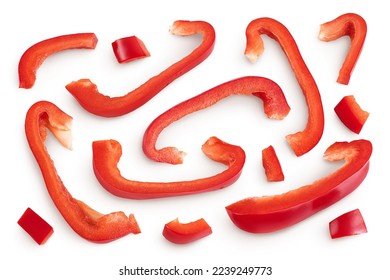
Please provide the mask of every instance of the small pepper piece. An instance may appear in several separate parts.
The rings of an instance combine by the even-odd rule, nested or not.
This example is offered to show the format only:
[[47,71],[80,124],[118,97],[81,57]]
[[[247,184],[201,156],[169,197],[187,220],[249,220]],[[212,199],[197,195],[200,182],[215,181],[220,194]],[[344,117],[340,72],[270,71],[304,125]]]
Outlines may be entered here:
[[95,49],[98,39],[94,33],[78,33],[74,34],[70,34],[58,36],[41,41],[33,45],[26,50],[21,57],[18,65],[19,83],[19,88],[26,88],[24,89],[32,88],[36,80],[36,73],[38,69],[47,57],[61,51],[72,49]]
[[329,224],[329,229],[332,240],[333,239],[365,233],[367,233],[367,228],[363,217],[359,209],[354,210],[350,211],[339,216],[333,220]]
[[337,39],[343,36],[349,36],[351,40],[351,44],[350,49],[346,57],[340,70],[338,75],[337,82],[341,84],[348,85],[353,71],[356,65],[359,58],[365,41],[367,30],[367,25],[364,19],[360,15],[353,13],[347,13],[342,15],[331,21],[324,23],[320,25],[319,40],[327,42],[332,41]]
[[134,60],[150,56],[150,54],[142,40],[135,36],[130,36],[115,40],[112,44],[113,51],[115,56],[117,60],[120,64],[130,62]]
[[185,153],[179,150],[175,147],[167,147],[157,150],[156,145],[157,140],[161,132],[172,123],[179,120],[189,114],[209,107],[215,104],[221,100],[234,94],[249,95],[253,95],[263,100],[264,112],[268,118],[280,120],[284,118],[289,112],[290,108],[280,87],[273,81],[263,77],[248,76],[242,77],[226,82],[208,90],[194,97],[180,103],[165,112],[159,116],[149,125],[144,134],[142,147],[146,156],[155,161],[173,164],[182,164]]
[[212,234],[212,229],[206,221],[202,218],[192,222],[186,223],[179,223],[178,217],[170,222],[165,224],[162,235],[169,241],[176,244],[185,244],[190,243],[205,237]]
[[235,225],[242,230],[254,233],[265,233],[272,232],[286,228],[299,222],[330,206],[346,196],[356,189],[364,181],[369,169],[369,162],[372,152],[372,145],[370,141],[366,140],[355,140],[350,142],[336,142],[327,149],[324,155],[325,159],[332,161],[344,160],[346,162],[338,170],[310,184],[282,194],[270,196],[256,197],[249,197],[236,202],[226,207],[227,212],[230,218]]
[[228,169],[220,173],[210,177],[186,181],[168,182],[147,182],[128,180],[122,176],[117,166],[122,153],[122,149],[120,143],[114,140],[93,141],[93,167],[96,177],[103,187],[114,195],[126,198],[135,199],[146,199],[186,195],[215,190],[224,188],[232,184],[240,177],[245,161],[245,152],[238,146],[228,144],[215,137],[211,137],[202,147],[203,152],[212,160],[219,162],[228,166]]
[[172,34],[186,36],[197,34],[203,34],[203,40],[201,44],[187,56],[175,63],[159,74],[151,78],[146,82],[125,95],[117,97],[110,97],[99,92],[97,86],[88,79],[83,79],[69,83],[66,88],[76,99],[85,110],[96,115],[104,117],[116,117],[126,114],[135,110],[143,105],[176,79],[192,69],[205,60],[211,53],[214,47],[215,41],[215,30],[209,23],[202,21],[188,21],[181,20],[175,21],[170,30]]
[[286,55],[293,71],[305,97],[308,110],[308,119],[307,124],[304,130],[293,134],[287,135],[286,139],[296,155],[300,156],[306,153],[316,146],[322,136],[324,128],[324,115],[321,97],[315,81],[304,61],[301,55],[297,45],[293,37],[285,26],[276,20],[269,18],[259,18],[250,22],[246,30],[246,36],[247,40],[245,54],[251,62],[255,62],[264,51],[264,45],[260,35],[265,34],[278,42]]
[[358,135],[360,133],[365,123],[369,116],[369,113],[361,108],[353,95],[349,95],[342,98],[340,102],[335,106],[334,110],[339,118],[346,127]]
[[275,182],[284,181],[284,174],[281,165],[274,148],[272,145],[271,145],[266,148],[262,150],[262,162],[265,172],[267,180],[267,181],[271,182]]
[[29,206],[18,221],[18,224],[32,237],[34,241],[40,245],[43,245],[50,238],[54,231],[51,225],[48,223],[40,216],[33,210]]
[[28,143],[41,171],[49,194],[58,210],[67,222],[77,234],[89,241],[100,243],[109,242],[131,233],[138,234],[140,230],[133,214],[128,217],[121,211],[104,215],[96,211],[81,201],[74,198],[65,187],[55,168],[54,164],[45,146],[44,142],[47,136],[47,130],[50,130],[57,139],[62,144],[67,148],[71,149],[71,137],[70,133],[72,117],[65,113],[52,103],[47,101],[39,101],[32,105],[26,114],[25,125],[25,131]]

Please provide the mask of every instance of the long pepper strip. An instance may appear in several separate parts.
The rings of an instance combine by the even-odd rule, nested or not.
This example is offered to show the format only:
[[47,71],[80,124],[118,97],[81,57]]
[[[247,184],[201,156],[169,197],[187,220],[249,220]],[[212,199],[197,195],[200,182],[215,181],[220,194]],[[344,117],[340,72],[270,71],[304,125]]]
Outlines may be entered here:
[[336,142],[327,149],[323,157],[329,161],[334,161],[345,160],[344,165],[334,172],[308,185],[290,191],[283,194],[268,196],[246,198],[236,202],[226,207],[227,212],[230,218],[235,225],[242,230],[254,233],[267,233],[283,229],[291,226],[311,216],[335,203],[355,190],[364,181],[369,169],[369,162],[372,152],[372,143],[366,140],[355,140],[351,142]]
[[337,82],[343,84],[348,85],[353,71],[355,67],[360,55],[365,41],[367,30],[367,25],[364,19],[360,15],[353,13],[347,13],[342,15],[331,21],[324,23],[320,25],[319,39],[326,42],[332,41],[337,39],[343,36],[349,36],[351,41],[350,49],[346,57],[340,70],[338,75]]
[[33,45],[26,50],[21,57],[18,67],[19,81],[19,87],[28,89],[34,86],[36,79],[36,73],[38,69],[47,57],[61,51],[72,49],[95,49],[98,40],[94,33],[78,33],[74,34],[63,35],[44,40]]
[[102,243],[112,241],[131,233],[138,234],[140,230],[133,214],[128,217],[122,212],[115,212],[105,215],[94,210],[83,202],[72,197],[62,182],[48,153],[44,143],[47,136],[47,130],[50,130],[57,139],[67,148],[71,148],[71,137],[70,139],[72,117],[61,111],[58,107],[51,103],[46,101],[40,101],[31,106],[26,115],[25,130],[28,143],[41,171],[49,194],[58,210],[67,222],[77,234],[86,239],[93,242]]
[[97,86],[88,79],[83,79],[72,82],[65,87],[88,112],[104,117],[113,117],[120,116],[133,111],[143,105],[176,79],[195,67],[207,58],[211,53],[214,47],[215,39],[215,33],[214,29],[209,23],[202,21],[180,21],[175,21],[170,30],[171,34],[186,36],[197,34],[203,34],[203,41],[196,49],[187,56],[172,65],[137,88],[123,96],[115,97],[110,97],[99,92]]
[[280,45],[287,57],[293,71],[305,97],[308,110],[308,119],[307,124],[304,130],[293,134],[287,135],[286,139],[296,155],[300,156],[311,150],[320,140],[322,136],[324,128],[324,113],[320,93],[314,79],[304,61],[301,55],[297,45],[294,39],[286,27],[276,20],[269,18],[258,18],[249,23],[246,30],[247,43],[246,45],[245,54],[251,62],[255,62],[264,50],[263,41],[259,35],[264,34],[276,40]]
[[263,77],[247,76],[226,82],[206,91],[199,95],[182,102],[168,110],[156,118],[148,127],[145,132],[143,139],[143,151],[149,158],[155,161],[173,164],[182,164],[185,153],[179,150],[175,147],[167,147],[157,150],[156,143],[160,133],[168,126],[172,123],[179,120],[185,116],[192,113],[209,107],[215,104],[219,101],[229,96],[237,94],[246,95],[253,95],[262,99],[264,104],[264,111],[268,118],[281,120],[289,113],[290,108],[281,89],[276,83],[269,79]]
[[120,172],[117,166],[122,154],[122,149],[120,143],[114,140],[103,140],[93,142],[93,166],[96,177],[103,187],[108,191],[117,196],[132,199],[146,199],[166,197],[186,195],[221,189],[233,184],[240,176],[245,162],[245,152],[238,146],[228,144],[215,137],[211,137],[202,147],[203,152],[212,160],[219,162],[228,166],[228,168],[220,173],[209,177],[187,181],[165,182],[149,182],[130,180],[123,177]]

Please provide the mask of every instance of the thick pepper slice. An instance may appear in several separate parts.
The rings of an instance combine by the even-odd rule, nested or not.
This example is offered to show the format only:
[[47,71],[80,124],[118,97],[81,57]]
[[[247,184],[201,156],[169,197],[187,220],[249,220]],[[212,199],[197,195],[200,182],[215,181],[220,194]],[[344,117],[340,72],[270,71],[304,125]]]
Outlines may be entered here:
[[351,44],[350,49],[346,57],[340,70],[338,75],[337,82],[343,84],[348,85],[353,71],[361,53],[365,41],[367,30],[367,25],[364,19],[360,15],[353,13],[347,13],[342,15],[331,21],[324,23],[320,25],[319,39],[326,42],[332,41],[337,39],[343,36],[349,36],[351,40]]
[[36,73],[38,69],[47,57],[64,50],[75,49],[95,49],[98,40],[94,33],[79,33],[75,34],[71,34],[50,38],[37,43],[28,48],[22,55],[18,65],[19,81],[19,87],[28,89],[34,86],[36,79]]
[[366,140],[355,140],[351,142],[336,142],[327,149],[324,155],[325,159],[332,161],[345,160],[344,165],[334,172],[323,178],[316,181],[309,185],[303,186],[297,189],[278,195],[258,197],[250,197],[236,202],[226,207],[227,212],[230,218],[236,226],[245,231],[256,233],[264,233],[271,232],[283,229],[293,225],[307,218],[333,204],[346,196],[356,189],[362,182],[365,178],[369,169],[369,160],[372,153],[372,143]]
[[315,81],[304,61],[301,55],[297,45],[293,37],[285,26],[276,20],[269,18],[258,18],[249,23],[246,30],[246,36],[247,40],[245,54],[251,62],[255,62],[262,53],[264,49],[263,41],[259,35],[265,34],[274,39],[278,42],[286,55],[293,71],[305,97],[308,110],[308,119],[307,124],[304,130],[293,134],[287,135],[286,139],[296,155],[300,156],[311,150],[320,140],[322,136],[324,128],[324,115],[321,97]]
[[214,29],[209,23],[202,21],[181,21],[175,21],[170,30],[172,34],[186,36],[197,34],[203,34],[203,41],[196,49],[187,56],[175,63],[159,74],[151,78],[146,82],[127,94],[119,97],[110,97],[99,92],[97,86],[88,79],[83,79],[72,82],[65,87],[88,112],[104,117],[114,117],[126,114],[135,110],[147,102],[177,78],[181,76],[195,67],[207,58],[211,53],[214,47],[215,39],[215,33]]
[[350,211],[341,215],[329,222],[329,231],[332,239],[361,234],[363,233],[367,233],[367,228],[363,217],[359,209],[354,210]]
[[212,229],[206,221],[202,218],[192,222],[186,223],[179,223],[178,217],[170,222],[165,224],[162,235],[169,241],[176,244],[185,244],[190,243],[205,237],[212,234]]
[[93,166],[96,177],[103,187],[114,195],[126,198],[137,199],[145,199],[175,196],[192,194],[220,189],[228,186],[234,183],[239,177],[245,162],[245,152],[238,146],[231,145],[222,141],[215,137],[211,137],[202,147],[203,152],[212,160],[219,162],[228,166],[228,169],[216,175],[205,178],[186,181],[168,182],[146,182],[130,180],[123,178],[117,166],[122,153],[122,149],[120,143],[114,140],[103,140],[93,142]]
[[239,78],[223,83],[196,96],[178,104],[157,117],[148,127],[145,132],[143,139],[143,151],[149,158],[155,161],[173,164],[182,164],[185,153],[179,150],[175,147],[167,147],[157,150],[156,143],[160,133],[168,126],[174,122],[179,120],[187,115],[214,105],[219,101],[231,95],[237,94],[248,95],[253,95],[262,99],[264,104],[264,111],[268,118],[275,119],[282,119],[289,113],[290,108],[281,89],[276,83],[269,79],[262,77],[249,76]]
[[81,201],[74,198],[71,195],[63,184],[48,153],[44,143],[47,136],[47,130],[50,130],[54,135],[65,147],[70,148],[71,144],[70,132],[72,117],[62,111],[52,103],[45,101],[41,101],[32,105],[27,113],[25,123],[25,132],[29,145],[42,173],[48,192],[57,208],[64,218],[74,231],[87,240],[99,243],[109,242],[131,233],[138,234],[140,230],[133,214],[128,217],[122,212],[116,212],[105,215],[96,211]]

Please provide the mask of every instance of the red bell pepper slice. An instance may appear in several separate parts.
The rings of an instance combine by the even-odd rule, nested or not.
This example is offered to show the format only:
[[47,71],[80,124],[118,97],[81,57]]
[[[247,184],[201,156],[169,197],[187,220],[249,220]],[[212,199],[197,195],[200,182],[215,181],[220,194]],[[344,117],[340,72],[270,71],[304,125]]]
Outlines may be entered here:
[[363,217],[359,209],[354,210],[350,211],[339,216],[333,220],[329,224],[329,229],[332,240],[333,239],[365,233],[367,233],[367,228]]
[[369,113],[361,108],[353,95],[349,95],[342,98],[340,102],[335,106],[334,110],[339,118],[346,127],[358,135],[360,133],[365,123],[369,116]]
[[[136,199],[143,199],[184,195],[220,189],[228,186],[235,182],[240,176],[245,160],[245,152],[238,146],[231,145],[222,141],[215,137],[211,137],[202,147],[203,152],[214,161],[220,162],[228,166],[227,170],[210,177],[187,181],[171,182],[145,182],[130,180],[123,178],[117,166],[122,152],[120,143],[114,140],[97,141],[93,142],[93,163],[95,174],[102,186],[115,195],[122,197]],[[271,80],[261,77],[242,77],[217,86],[199,95],[181,103],[170,109],[155,119],[146,130],[143,141],[143,149],[147,156],[156,161],[178,164],[183,162],[184,152],[179,151],[174,147],[167,147],[156,151],[155,144],[161,131],[175,121],[193,112],[206,108],[231,95],[235,94],[254,95],[262,99],[264,103],[264,111],[269,118],[282,119],[287,115],[290,109],[282,91],[278,85]]]
[[231,145],[222,141],[215,137],[211,137],[202,147],[203,152],[212,160],[219,162],[228,166],[228,169],[216,175],[205,178],[186,181],[168,182],[147,182],[128,180],[122,176],[117,166],[122,153],[122,149],[120,143],[114,140],[105,140],[93,142],[93,166],[96,177],[103,187],[114,195],[126,198],[137,199],[145,199],[166,197],[192,194],[221,189],[233,184],[240,176],[245,160],[245,152],[238,146]]
[[142,40],[135,36],[130,36],[115,40],[112,44],[113,51],[116,58],[119,63],[127,63],[132,61],[138,59],[151,56]]
[[42,173],[48,192],[57,208],[67,222],[77,234],[90,241],[101,243],[112,241],[130,233],[139,234],[140,230],[133,214],[128,217],[122,212],[115,212],[105,215],[96,211],[81,201],[74,198],[65,187],[56,171],[54,164],[48,153],[44,143],[47,136],[47,130],[50,130],[54,135],[65,147],[70,148],[71,143],[70,132],[72,117],[62,111],[52,103],[45,101],[41,101],[32,105],[26,114],[25,125],[25,131],[28,143]]
[[50,238],[54,231],[51,225],[48,223],[40,216],[34,211],[30,208],[27,208],[23,214],[18,221],[18,224],[32,237],[34,241],[40,245],[43,245]]
[[367,25],[364,19],[360,15],[353,13],[347,13],[342,15],[331,21],[324,23],[320,25],[319,39],[326,42],[332,41],[337,39],[343,36],[349,36],[351,40],[351,44],[350,49],[346,57],[340,70],[338,75],[337,82],[343,84],[348,85],[353,71],[356,65],[359,58],[365,41],[367,30]]
[[205,237],[212,234],[212,229],[206,221],[202,218],[192,222],[186,223],[179,223],[178,217],[170,222],[165,224],[162,235],[169,241],[176,244],[185,244],[190,243]]
[[304,61],[301,55],[297,45],[293,37],[285,26],[276,20],[269,18],[258,18],[249,23],[246,30],[246,36],[247,40],[245,54],[251,62],[255,62],[262,53],[264,49],[263,42],[260,35],[265,34],[274,39],[279,43],[286,55],[293,71],[305,97],[308,110],[308,119],[307,124],[304,130],[293,134],[287,135],[286,139],[296,155],[300,156],[311,150],[320,140],[322,136],[324,128],[324,113],[320,93],[314,79]]
[[64,50],[75,49],[95,49],[98,40],[94,33],[79,33],[75,34],[71,34],[63,35],[47,39],[37,43],[28,48],[23,54],[20,59],[18,67],[19,81],[19,87],[28,89],[34,86],[36,79],[36,73],[38,69],[47,57]]
[[324,155],[325,159],[332,161],[344,160],[346,162],[338,170],[321,179],[310,184],[282,194],[270,196],[256,197],[250,197],[236,202],[226,207],[227,212],[230,218],[235,225],[242,230],[254,233],[264,233],[271,232],[283,229],[293,225],[305,219],[335,203],[349,194],[357,188],[365,178],[369,169],[369,160],[372,153],[372,144],[367,140],[355,140],[351,142],[336,142],[327,149]]
[[175,106],[165,112],[159,116],[149,125],[144,134],[143,141],[143,150],[146,156],[155,161],[173,164],[182,164],[185,153],[180,151],[174,147],[167,147],[157,150],[156,143],[160,133],[168,126],[172,123],[182,118],[191,113],[204,109],[213,105],[219,101],[231,95],[237,94],[248,95],[253,95],[262,99],[264,106],[264,111],[268,118],[281,120],[289,113],[290,108],[281,89],[276,83],[269,79],[262,77],[248,76],[239,78],[226,82],[208,90]]
[[215,33],[214,29],[209,23],[202,21],[175,21],[170,30],[172,34],[185,36],[194,35],[199,33],[203,35],[203,41],[198,47],[187,56],[175,63],[159,74],[151,78],[146,82],[125,95],[117,97],[110,97],[99,92],[97,86],[88,79],[83,79],[72,82],[65,87],[88,112],[105,117],[116,117],[133,111],[143,105],[176,79],[195,67],[207,58],[211,53],[214,47],[215,39]]
[[265,172],[267,180],[267,181],[271,182],[275,182],[284,181],[284,174],[279,160],[275,150],[273,146],[271,145],[266,148],[262,150],[262,162]]

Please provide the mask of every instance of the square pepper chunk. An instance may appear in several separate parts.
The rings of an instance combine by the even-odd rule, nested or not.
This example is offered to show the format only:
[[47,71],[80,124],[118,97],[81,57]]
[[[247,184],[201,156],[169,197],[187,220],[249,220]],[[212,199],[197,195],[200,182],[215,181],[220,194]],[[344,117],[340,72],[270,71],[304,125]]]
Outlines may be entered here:
[[40,245],[44,244],[49,238],[53,233],[54,231],[51,225],[49,224],[30,208],[27,208],[23,215],[21,217],[18,221],[18,223],[36,242]]

